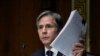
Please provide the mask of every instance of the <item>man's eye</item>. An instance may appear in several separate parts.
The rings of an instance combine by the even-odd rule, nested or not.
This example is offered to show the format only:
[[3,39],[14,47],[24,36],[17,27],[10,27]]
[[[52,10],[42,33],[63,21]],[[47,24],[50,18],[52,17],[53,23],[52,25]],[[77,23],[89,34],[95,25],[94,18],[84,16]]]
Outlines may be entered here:
[[55,26],[51,25],[48,25],[45,27],[49,28],[53,28]]
[[49,25],[45,26],[48,28],[51,28],[51,26]]
[[42,26],[38,26],[38,29],[42,29],[43,27]]

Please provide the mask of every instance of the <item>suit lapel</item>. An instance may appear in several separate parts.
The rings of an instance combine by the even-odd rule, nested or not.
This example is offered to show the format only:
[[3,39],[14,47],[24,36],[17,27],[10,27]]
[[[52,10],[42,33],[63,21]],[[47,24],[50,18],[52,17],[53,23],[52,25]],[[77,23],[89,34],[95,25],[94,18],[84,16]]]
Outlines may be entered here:
[[44,48],[43,48],[40,53],[39,56],[45,56],[45,52]]

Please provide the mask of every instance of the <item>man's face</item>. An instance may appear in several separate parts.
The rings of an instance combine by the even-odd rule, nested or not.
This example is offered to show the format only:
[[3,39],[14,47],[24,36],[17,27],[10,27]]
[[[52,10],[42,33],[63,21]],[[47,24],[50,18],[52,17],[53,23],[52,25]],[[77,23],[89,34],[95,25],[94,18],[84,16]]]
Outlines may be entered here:
[[50,45],[50,44],[54,39],[57,35],[58,33],[58,31],[55,20],[50,16],[44,16],[39,20],[38,25],[38,31],[39,37],[42,43],[46,46]]

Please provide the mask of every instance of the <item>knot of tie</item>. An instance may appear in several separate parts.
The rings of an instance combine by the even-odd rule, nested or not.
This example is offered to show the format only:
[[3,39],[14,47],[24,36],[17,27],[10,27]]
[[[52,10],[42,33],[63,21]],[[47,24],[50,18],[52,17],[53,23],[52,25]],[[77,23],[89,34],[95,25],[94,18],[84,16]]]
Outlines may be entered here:
[[53,52],[49,50],[48,50],[46,54],[49,56],[53,56]]

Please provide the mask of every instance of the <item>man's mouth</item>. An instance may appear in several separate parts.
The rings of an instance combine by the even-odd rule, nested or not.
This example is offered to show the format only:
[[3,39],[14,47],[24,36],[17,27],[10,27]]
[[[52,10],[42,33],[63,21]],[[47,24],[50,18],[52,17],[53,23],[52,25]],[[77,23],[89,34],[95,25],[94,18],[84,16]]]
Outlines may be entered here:
[[48,39],[48,37],[44,37],[41,39],[46,40]]

